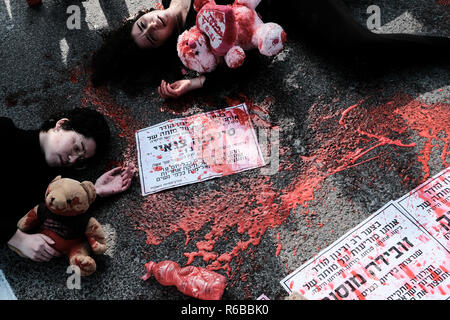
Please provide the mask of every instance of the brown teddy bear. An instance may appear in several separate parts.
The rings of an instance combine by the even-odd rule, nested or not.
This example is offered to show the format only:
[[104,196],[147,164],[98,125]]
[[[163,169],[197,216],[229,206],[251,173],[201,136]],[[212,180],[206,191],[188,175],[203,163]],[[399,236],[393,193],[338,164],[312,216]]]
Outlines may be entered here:
[[[96,198],[96,192],[94,184],[88,181],[81,182],[71,179],[58,176],[49,184],[45,194],[45,202],[38,205],[28,212],[18,223],[18,228],[25,232],[35,231],[43,234],[51,238],[56,243],[52,246],[58,251],[69,256],[70,265],[74,265],[79,267],[81,276],[87,276],[96,271],[96,264],[94,260],[90,255],[91,250],[94,254],[103,254],[106,250],[106,242],[104,232],[101,226],[97,220],[86,213],[89,207]],[[23,256],[20,251],[12,247],[19,255]]]

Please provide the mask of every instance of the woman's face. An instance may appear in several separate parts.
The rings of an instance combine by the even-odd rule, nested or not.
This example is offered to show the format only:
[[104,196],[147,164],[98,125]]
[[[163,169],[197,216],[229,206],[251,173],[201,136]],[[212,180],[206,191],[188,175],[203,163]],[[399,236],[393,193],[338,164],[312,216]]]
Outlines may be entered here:
[[170,9],[166,9],[164,10],[155,10],[147,13],[140,17],[134,24],[132,28],[131,35],[137,45],[141,48],[156,48],[162,45],[171,35],[176,27],[176,17]]
[[88,138],[72,130],[65,130],[60,127],[64,121],[69,121],[66,119],[62,119],[57,122],[56,127],[47,131],[47,138],[42,146],[45,154],[46,161],[50,167],[68,167],[81,165],[83,161],[95,155],[96,143],[93,138]]

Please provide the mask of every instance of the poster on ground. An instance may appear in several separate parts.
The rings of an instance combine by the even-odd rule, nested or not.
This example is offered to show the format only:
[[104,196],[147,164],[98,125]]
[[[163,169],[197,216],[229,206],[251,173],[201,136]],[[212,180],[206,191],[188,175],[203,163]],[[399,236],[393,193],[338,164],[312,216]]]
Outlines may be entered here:
[[136,136],[141,191],[143,196],[149,195],[166,189],[173,188],[260,167],[265,165],[261,150],[245,103],[236,106],[182,118],[171,120],[137,131]]
[[309,299],[321,299],[344,300],[353,299],[366,300],[391,300],[450,299],[450,260],[448,236],[448,196],[447,191],[449,170],[446,169],[420,186],[398,200],[390,202],[300,267],[279,282],[289,294],[296,291]]
[[423,226],[431,237],[432,237],[448,250],[450,250],[450,167],[444,170],[415,189],[397,200],[398,205],[413,219],[419,224]]

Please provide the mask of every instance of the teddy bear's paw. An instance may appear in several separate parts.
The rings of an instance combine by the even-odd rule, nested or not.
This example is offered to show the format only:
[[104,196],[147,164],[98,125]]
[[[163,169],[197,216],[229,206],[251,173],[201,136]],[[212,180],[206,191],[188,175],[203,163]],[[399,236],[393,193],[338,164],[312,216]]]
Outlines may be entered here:
[[79,267],[81,276],[88,276],[95,272],[96,268],[96,264],[94,260],[89,256],[85,256],[80,255],[72,257],[72,258],[70,262],[71,265],[75,265]]
[[[94,240],[95,241],[90,241],[91,248],[93,253],[98,255],[101,254],[105,253],[107,249],[107,247],[105,243],[102,243]],[[102,241],[104,242],[104,240]]]
[[228,67],[229,67],[233,69],[240,67],[244,62],[246,56],[244,51],[241,47],[235,46],[229,50],[225,56],[225,61]]
[[260,27],[257,32],[258,38],[258,48],[261,54],[268,56],[272,56],[276,55],[282,51],[287,37],[285,32],[280,25],[273,23],[267,23]]

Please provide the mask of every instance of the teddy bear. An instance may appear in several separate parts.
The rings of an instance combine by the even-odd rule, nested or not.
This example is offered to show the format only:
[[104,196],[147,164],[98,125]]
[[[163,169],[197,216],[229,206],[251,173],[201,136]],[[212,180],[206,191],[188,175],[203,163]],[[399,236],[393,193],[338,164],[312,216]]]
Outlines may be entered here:
[[232,5],[216,5],[214,0],[195,0],[194,7],[197,12],[196,25],[188,30],[184,31],[177,39],[177,50],[179,58],[188,69],[201,73],[212,72],[223,60],[229,68],[238,68],[243,64],[246,56],[245,51],[257,48],[262,55],[269,56],[274,56],[283,50],[286,39],[286,33],[280,25],[271,22],[264,23],[255,10],[261,0],[235,0]]
[[[95,272],[96,268],[96,264],[94,260],[90,255],[91,250],[94,254],[101,254],[105,252],[107,247],[103,229],[97,220],[89,214],[87,212],[90,206],[96,198],[96,192],[94,184],[89,181],[80,182],[73,179],[58,176],[51,181],[45,193],[45,197],[44,202],[36,206],[27,213],[24,217],[20,219],[17,225],[20,230],[24,232],[39,232],[51,238],[55,243],[53,246],[56,250],[69,256],[69,264],[79,267],[81,276],[88,276]],[[24,256],[20,251],[12,247],[19,255]]]

